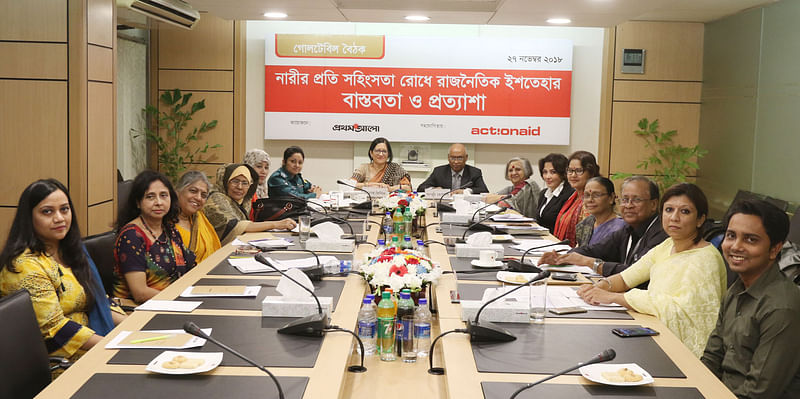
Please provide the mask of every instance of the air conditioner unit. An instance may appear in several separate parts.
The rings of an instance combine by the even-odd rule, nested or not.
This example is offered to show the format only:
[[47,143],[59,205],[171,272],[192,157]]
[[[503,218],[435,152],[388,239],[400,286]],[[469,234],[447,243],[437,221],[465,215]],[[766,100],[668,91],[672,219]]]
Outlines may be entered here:
[[188,4],[180,0],[117,0],[117,6],[127,8],[163,22],[167,23],[187,29],[192,29],[199,20],[200,16],[199,12],[195,10]]

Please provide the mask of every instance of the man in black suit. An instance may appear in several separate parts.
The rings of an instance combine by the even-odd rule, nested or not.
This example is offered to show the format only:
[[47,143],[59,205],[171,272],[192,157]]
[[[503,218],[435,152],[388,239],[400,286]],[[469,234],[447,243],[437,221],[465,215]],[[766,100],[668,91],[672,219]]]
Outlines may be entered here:
[[466,164],[468,157],[465,146],[462,144],[457,143],[450,146],[448,153],[448,165],[437,166],[428,178],[418,186],[417,191],[421,192],[428,188],[434,187],[450,189],[465,186],[468,182],[472,182],[471,191],[474,193],[484,193],[489,191],[483,180],[481,170],[475,167]]

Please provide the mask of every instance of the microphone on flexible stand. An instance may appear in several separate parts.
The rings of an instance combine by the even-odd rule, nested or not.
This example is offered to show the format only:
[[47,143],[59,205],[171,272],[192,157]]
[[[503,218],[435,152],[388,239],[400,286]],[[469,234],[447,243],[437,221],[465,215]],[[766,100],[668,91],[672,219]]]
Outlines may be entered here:
[[205,339],[213,343],[253,366],[263,371],[268,374],[276,385],[280,399],[284,399],[284,393],[276,377],[265,367],[259,365],[254,361],[216,339],[203,332],[195,323],[188,321],[183,326],[183,330],[187,333],[197,337]]
[[535,282],[550,277],[550,271],[543,271],[525,283],[488,301],[479,308],[476,314],[474,321],[467,321],[467,332],[470,336],[471,342],[507,342],[515,340],[517,338],[508,331],[492,323],[488,322],[480,323],[479,318],[482,311],[490,304],[514,292]]
[[[277,331],[278,333],[292,335],[319,337],[323,336],[323,331],[328,327],[327,318],[322,310],[320,302],[316,294],[306,286],[298,282],[293,278],[282,271],[277,267],[273,265],[264,257],[263,253],[255,254],[255,258],[258,262],[270,267],[311,294],[316,302],[318,309],[318,314],[307,316],[291,322]],[[320,263],[317,257],[318,264]]]
[[509,271],[520,272],[524,272],[528,273],[533,272],[537,273],[542,272],[540,268],[534,265],[528,265],[524,263],[526,255],[531,252],[535,250],[552,246],[560,245],[569,244],[569,240],[563,240],[558,242],[530,248],[523,253],[519,261],[513,259],[508,261],[507,266]]
[[496,227],[488,226],[481,223],[495,215],[491,214],[493,215],[488,215],[484,217],[473,223],[469,224],[462,235],[461,240],[463,243],[466,239],[466,236],[468,232],[472,230],[487,231],[494,233],[496,233],[499,231]]
[[353,188],[357,190],[362,191],[368,195],[369,201],[364,202],[351,206],[351,208],[356,209],[372,209],[372,204],[373,200],[371,194],[367,190],[358,187],[347,182],[343,180],[339,179],[336,183],[343,185]]
[[474,220],[476,215],[481,211],[493,205],[495,205],[499,203],[500,202],[512,197],[512,195],[505,195],[500,198],[500,199],[496,201],[486,205],[479,208],[475,211],[470,219],[470,223]]
[[[315,281],[321,281],[324,274],[324,270],[317,254],[317,253],[311,250],[302,248],[295,249],[281,248],[268,248],[258,247],[263,252],[300,252],[309,253],[313,255],[316,260],[317,266],[313,268],[305,268],[301,270],[308,276],[310,280]],[[266,264],[271,267],[275,268],[272,264]],[[257,262],[259,257],[256,257]]]
[[[304,317],[289,323],[276,332],[289,335],[320,337],[326,332],[333,331],[341,331],[349,333],[355,337],[359,344],[361,349],[361,362],[360,366],[351,366],[347,369],[352,372],[362,372],[366,371],[364,364],[364,354],[363,343],[360,338],[352,331],[333,325],[328,325],[328,320],[323,311],[318,297],[312,290],[297,281],[270,263],[264,257],[262,252],[254,256],[257,261],[272,268],[311,294],[316,302],[318,309],[318,314]],[[319,264],[318,257],[316,262]]]
[[528,384],[515,391],[510,397],[510,399],[516,398],[519,393],[532,387],[576,369],[585,366],[612,360],[616,357],[616,353],[614,349],[610,348],[605,350],[589,360],[566,369],[547,377],[533,383]]
[[456,212],[455,208],[448,205],[442,203],[444,197],[451,193],[455,191],[464,189],[472,187],[475,184],[471,181],[469,181],[456,188],[454,188],[442,195],[437,202],[437,206],[436,207],[437,211],[442,212]]

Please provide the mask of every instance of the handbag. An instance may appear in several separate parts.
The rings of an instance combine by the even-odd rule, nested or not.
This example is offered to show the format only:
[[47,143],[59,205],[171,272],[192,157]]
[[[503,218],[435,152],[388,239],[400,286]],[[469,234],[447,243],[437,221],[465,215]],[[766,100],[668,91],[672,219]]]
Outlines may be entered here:
[[287,218],[298,219],[299,216],[306,213],[306,203],[298,199],[290,198],[263,198],[255,201],[252,205],[252,218],[254,222],[281,220]]

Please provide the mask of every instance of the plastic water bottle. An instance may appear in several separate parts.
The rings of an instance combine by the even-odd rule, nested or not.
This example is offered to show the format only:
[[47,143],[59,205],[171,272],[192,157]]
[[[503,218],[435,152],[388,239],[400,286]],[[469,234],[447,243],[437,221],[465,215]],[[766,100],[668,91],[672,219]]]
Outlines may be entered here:
[[427,304],[427,298],[419,298],[419,305],[415,313],[414,326],[414,333],[415,351],[417,357],[428,357],[431,343],[431,314]]
[[373,302],[368,297],[364,298],[362,306],[358,315],[358,337],[363,341],[365,355],[374,355],[376,352],[376,330],[377,318],[376,313],[372,306]]
[[388,237],[392,237],[393,231],[393,222],[391,212],[387,211],[382,221],[382,228],[385,233],[385,237],[390,238]]
[[392,361],[396,360],[394,345],[395,341],[395,306],[388,291],[384,291],[380,302],[378,306],[377,319],[377,348],[380,354],[381,361]]
[[381,252],[386,249],[386,241],[383,239],[378,239],[377,242],[377,249],[381,251]]
[[424,251],[424,241],[422,240],[416,240],[414,248],[414,250],[423,251]]
[[370,301],[371,306],[374,311],[375,311],[376,315],[377,315],[378,306],[375,300],[375,295],[373,294],[367,294],[366,296]]
[[409,249],[407,250],[413,249],[413,245],[410,236],[406,235],[405,234],[404,240],[402,245],[402,249]]
[[400,300],[398,301],[396,334],[397,336],[397,352],[405,363],[411,363],[416,361],[416,354],[414,350],[414,341],[413,332],[415,316],[414,303],[410,296],[410,292],[400,292]]

